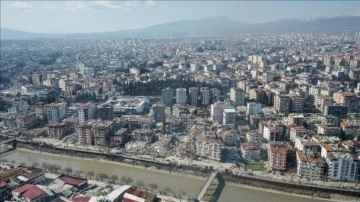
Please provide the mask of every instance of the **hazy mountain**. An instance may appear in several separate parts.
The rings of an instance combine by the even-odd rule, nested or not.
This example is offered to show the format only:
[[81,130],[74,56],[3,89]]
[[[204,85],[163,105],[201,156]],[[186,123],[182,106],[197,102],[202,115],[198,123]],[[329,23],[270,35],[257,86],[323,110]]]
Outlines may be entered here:
[[343,16],[339,17],[310,19],[289,19],[256,24],[249,24],[236,21],[227,17],[215,17],[196,20],[186,20],[154,25],[143,29],[125,30],[110,32],[79,34],[40,34],[8,29],[1,29],[1,40],[16,39],[52,38],[57,38],[61,37],[66,38],[94,38],[145,37],[153,36],[176,35],[180,36],[193,35],[231,34],[244,33],[257,33],[261,34],[266,33],[330,33],[353,32],[360,32],[360,16]]

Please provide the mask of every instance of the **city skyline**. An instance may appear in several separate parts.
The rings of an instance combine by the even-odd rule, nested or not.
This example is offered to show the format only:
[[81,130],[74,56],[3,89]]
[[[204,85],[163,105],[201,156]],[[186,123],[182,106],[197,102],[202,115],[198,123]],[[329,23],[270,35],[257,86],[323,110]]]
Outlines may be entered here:
[[37,33],[52,33],[56,34],[71,33],[81,33],[102,32],[143,28],[148,27],[153,25],[183,20],[199,19],[217,16],[225,16],[241,22],[250,23],[261,23],[286,19],[300,18],[306,20],[321,17],[331,17],[347,15],[360,15],[360,1],[298,1],[294,2],[282,1],[228,1],[224,2],[216,1],[197,1],[193,2],[183,1],[74,1],[1,1],[1,28],[6,28]]

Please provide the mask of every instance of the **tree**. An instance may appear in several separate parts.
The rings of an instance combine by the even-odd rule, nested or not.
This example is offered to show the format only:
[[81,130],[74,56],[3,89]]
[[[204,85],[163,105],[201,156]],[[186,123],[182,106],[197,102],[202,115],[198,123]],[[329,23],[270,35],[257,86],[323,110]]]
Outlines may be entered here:
[[148,162],[144,162],[144,166],[146,170],[148,167],[150,167],[150,164]]
[[36,168],[39,167],[39,162],[33,162],[31,166],[32,168]]
[[185,191],[181,189],[179,192],[179,195],[182,197],[186,197],[187,195],[186,191]]
[[74,172],[79,176],[81,176],[82,173],[83,175],[84,171],[80,169]]
[[57,172],[62,169],[61,166],[57,165],[54,166],[55,173],[59,173]]
[[116,175],[111,175],[110,178],[112,181],[112,183],[114,183],[118,180],[118,176]]
[[89,171],[88,170],[87,175],[91,180],[93,178],[94,174],[94,172],[93,171]]
[[24,167],[26,166],[26,163],[25,162],[21,162],[20,165]]
[[148,187],[150,187],[152,191],[156,190],[158,187],[158,185],[154,183],[150,183],[149,185],[148,183]]
[[70,167],[66,167],[65,170],[68,175],[73,172],[73,169]]
[[139,188],[141,188],[145,186],[145,183],[142,181],[140,180],[136,182],[136,186]]

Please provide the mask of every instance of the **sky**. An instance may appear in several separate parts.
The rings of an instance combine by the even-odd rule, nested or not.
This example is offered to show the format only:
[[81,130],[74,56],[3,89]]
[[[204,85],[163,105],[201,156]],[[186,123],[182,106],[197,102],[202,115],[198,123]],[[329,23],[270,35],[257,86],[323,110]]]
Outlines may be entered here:
[[291,18],[304,18],[329,17],[347,15],[360,15],[360,1],[283,1],[259,1],[255,0],[251,1],[234,1],[230,0],[226,1],[174,1],[160,1],[148,0],[136,1],[132,0],[114,1],[102,0],[104,1],[95,1],[93,0],[85,1],[6,1],[1,0],[1,28],[6,28],[38,33],[80,33],[101,32],[142,28],[157,24],[190,19],[198,19],[219,16],[226,16],[238,21],[249,23],[259,23],[279,20]]

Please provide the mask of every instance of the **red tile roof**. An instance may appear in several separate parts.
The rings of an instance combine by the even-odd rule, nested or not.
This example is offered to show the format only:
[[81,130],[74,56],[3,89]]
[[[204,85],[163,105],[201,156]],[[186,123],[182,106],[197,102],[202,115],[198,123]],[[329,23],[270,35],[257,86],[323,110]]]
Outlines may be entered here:
[[80,186],[85,182],[87,182],[87,180],[85,179],[75,177],[67,176],[65,176],[65,175],[58,178],[67,184],[75,186]]
[[85,197],[76,197],[71,200],[74,202],[88,202],[91,198],[92,197],[88,197],[84,196]]
[[33,200],[40,197],[41,196],[45,194],[45,192],[41,189],[35,185],[30,184],[26,184],[26,185],[20,187],[14,191],[20,194],[22,194],[22,196],[31,200]]

